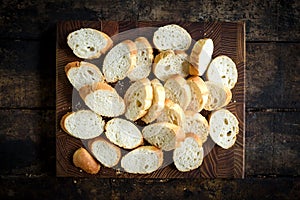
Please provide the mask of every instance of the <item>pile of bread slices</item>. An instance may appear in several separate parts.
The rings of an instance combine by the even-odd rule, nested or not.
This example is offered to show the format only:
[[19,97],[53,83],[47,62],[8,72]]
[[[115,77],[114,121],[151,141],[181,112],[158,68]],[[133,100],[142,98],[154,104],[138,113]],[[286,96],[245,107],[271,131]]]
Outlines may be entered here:
[[[73,155],[74,164],[89,173],[97,173],[101,165],[111,168],[119,165],[125,171],[131,173],[145,174],[153,172],[162,166],[165,152],[172,151],[173,161],[178,170],[184,172],[196,169],[202,164],[204,153],[203,144],[209,136],[220,147],[227,149],[234,145],[239,130],[237,118],[229,111],[223,107],[231,101],[232,95],[231,90],[236,84],[238,75],[236,66],[232,59],[225,55],[212,58],[214,46],[213,42],[210,38],[201,39],[192,45],[192,38],[186,30],[175,24],[171,24],[159,28],[154,32],[152,40],[154,47],[146,37],[139,37],[134,40],[126,40],[114,45],[112,39],[104,33],[95,29],[83,28],[69,34],[67,40],[69,46],[77,57],[84,59],[95,59],[103,55],[104,59],[100,67],[85,61],[68,63],[65,68],[66,75],[89,109],[76,111],[65,114],[61,120],[61,125],[64,131],[74,137],[88,140],[87,148],[80,148]],[[130,83],[123,96],[113,86],[113,84],[128,79]],[[199,113],[205,108],[211,114],[206,118]],[[144,126],[136,126],[138,121],[143,122]],[[155,56],[153,49],[159,50]],[[189,48],[191,53],[186,53]]]

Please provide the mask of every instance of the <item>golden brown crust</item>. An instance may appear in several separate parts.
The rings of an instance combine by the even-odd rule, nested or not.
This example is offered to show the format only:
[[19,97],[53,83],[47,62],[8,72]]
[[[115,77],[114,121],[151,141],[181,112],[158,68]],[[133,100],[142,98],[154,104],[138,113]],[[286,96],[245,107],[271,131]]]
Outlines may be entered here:
[[104,82],[98,82],[96,83],[91,85],[87,85],[79,89],[79,94],[83,100],[85,99],[87,95],[95,91],[100,90],[106,90],[111,92],[115,92],[115,89],[113,88],[108,84]]
[[65,121],[68,116],[72,114],[73,114],[73,112],[69,112],[67,113],[61,118],[60,125],[64,132],[69,133],[67,134],[71,135],[67,130],[65,127]]
[[75,166],[80,168],[86,172],[91,174],[95,174],[99,172],[100,168],[100,164],[95,160],[87,150],[81,147],[82,148],[77,149],[73,155],[73,162]]
[[113,45],[113,42],[111,38],[106,34],[102,32],[100,32],[107,40],[107,45],[102,49],[100,51],[101,54],[105,54]]
[[186,137],[184,138],[190,137],[194,139],[198,144],[200,146],[204,145],[203,144],[203,143],[200,137],[194,133],[186,133]]
[[201,92],[201,96],[199,98],[198,96],[199,104],[199,109],[194,111],[199,112],[204,108],[205,103],[206,104],[209,93],[208,89],[204,81],[198,76],[192,76],[187,79],[187,83],[191,88],[191,84],[194,84],[199,88]]
[[79,61],[76,61],[68,63],[65,67],[65,73],[67,74],[70,69],[72,68],[76,68],[80,67],[80,62]]

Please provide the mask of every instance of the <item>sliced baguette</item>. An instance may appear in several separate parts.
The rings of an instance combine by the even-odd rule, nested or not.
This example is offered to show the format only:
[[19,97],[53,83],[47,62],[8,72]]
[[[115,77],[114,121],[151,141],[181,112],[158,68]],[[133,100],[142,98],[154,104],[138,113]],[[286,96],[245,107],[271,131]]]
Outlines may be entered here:
[[132,81],[136,81],[140,79],[142,79],[148,77],[151,71],[151,68],[154,56],[153,55],[153,51],[152,47],[149,42],[145,37],[140,37],[134,40],[137,48],[136,65],[134,69],[128,74],[128,78]]
[[145,126],[142,131],[142,132],[144,139],[148,141],[150,144],[162,149],[163,150],[168,151],[172,150],[177,147],[178,143],[183,140],[185,136],[183,132],[179,126],[166,122],[157,122],[159,123],[155,123]]
[[101,116],[97,114],[90,110],[78,110],[80,111],[72,112],[68,113],[63,116],[60,122],[62,129],[67,133],[72,136],[76,138],[83,139],[89,139],[94,138],[102,134],[104,130],[104,127],[105,123]]
[[206,76],[207,80],[217,82],[222,84],[230,89],[234,87],[237,82],[238,74],[236,65],[233,61],[232,59],[227,56],[223,55],[222,55],[213,59],[209,66],[207,70]]
[[184,172],[190,171],[196,169],[202,164],[204,155],[204,151],[202,145],[202,141],[197,135],[190,133],[186,135],[186,137],[183,142],[180,143],[180,146],[175,149],[173,153],[173,157],[174,163],[176,167],[179,171]]
[[111,143],[102,137],[98,137],[94,139],[93,139],[88,142],[88,147],[91,152],[96,159],[103,165],[110,168],[113,167],[118,164],[121,157],[121,149],[115,145]]
[[210,111],[216,110],[221,108],[227,105],[230,101],[232,97],[232,94],[230,89],[226,87],[219,83],[216,83],[211,81],[207,81],[205,82],[209,92],[207,103],[205,104],[204,109]]
[[125,116],[126,118],[132,121],[136,121],[138,119],[142,117],[146,114],[152,103],[153,95],[153,91],[150,80],[148,78],[144,78],[135,82],[129,87],[125,93],[124,98],[124,100],[126,105],[126,109]]
[[99,171],[101,166],[100,165],[92,156],[87,150],[81,147],[82,148],[77,149],[73,155],[73,162],[75,166],[80,168],[86,172],[92,174],[97,174]]
[[106,83],[103,83],[99,82],[92,85],[88,85],[83,87],[79,90],[79,93],[81,97],[89,108],[98,114],[103,116],[110,117],[116,117],[122,115],[125,111],[125,105],[124,101],[119,95],[116,91],[116,90]]
[[166,96],[166,98],[171,100],[175,103],[179,104],[183,110],[186,110],[191,101],[191,90],[185,79],[179,75],[174,75],[166,81],[164,85]]
[[212,40],[208,38],[204,38],[206,39],[201,39],[196,42],[193,47],[190,57],[190,63],[191,61],[190,70],[190,74],[193,75],[202,76],[205,72],[208,66],[211,61],[214,48],[214,45]]
[[65,66],[65,71],[68,78],[70,82],[73,86],[75,88],[78,90],[82,87],[86,85],[90,85],[97,82],[104,82],[104,77],[98,67],[94,64],[82,61],[81,62],[77,61],[69,63]]
[[239,123],[237,119],[234,114],[233,114],[228,110],[224,109],[220,109],[211,113],[209,120],[210,130],[210,136],[215,143],[221,147],[225,149],[227,149],[233,146],[236,140],[236,136],[239,132]]
[[103,54],[109,49],[113,46],[113,42],[110,37],[106,34],[100,31],[94,29],[88,28],[83,28],[81,29],[80,29],[70,33],[67,38],[67,43],[69,47],[73,50],[73,52],[77,57],[85,59],[91,59],[98,58]]
[[126,154],[121,160],[121,165],[126,172],[137,174],[148,174],[153,172],[159,169],[161,166],[163,162],[163,151],[153,146],[142,146],[135,149]]
[[187,83],[190,87],[191,91],[191,101],[187,108],[187,110],[191,110],[196,112],[200,112],[204,107],[207,101],[209,92],[207,87],[204,81],[198,76],[193,76],[187,79]]
[[122,42],[113,47],[107,54],[104,59],[103,64],[103,73],[105,77],[107,82],[115,82],[119,80],[123,80],[134,68],[136,65],[136,56],[137,52],[136,45],[133,41],[129,40],[126,40]]
[[178,25],[174,24],[171,24],[158,28],[158,30],[154,32],[153,38],[153,42],[156,48],[161,51],[170,49],[171,50],[181,50],[183,51],[187,50],[190,46],[191,42],[191,37],[189,33],[183,28]]
[[189,65],[190,65],[187,59],[187,55],[183,52],[177,52],[175,55],[175,52],[171,50],[167,50],[162,52],[155,57],[153,67],[153,72],[156,77],[162,81],[166,81],[168,79],[172,76],[178,74],[183,77],[187,77],[189,74]]
[[136,126],[136,125],[131,122],[124,119],[118,118],[114,118],[112,119],[106,123],[105,130],[105,134],[108,139],[113,143],[117,145],[126,149],[131,149],[135,148],[140,145],[143,144],[143,137],[140,131]]
[[142,119],[147,124],[152,122],[157,119],[157,118],[161,113],[164,108],[165,100],[165,90],[163,86],[159,81],[158,79],[154,79],[151,81],[151,85],[153,90],[153,97],[152,104],[147,113]]

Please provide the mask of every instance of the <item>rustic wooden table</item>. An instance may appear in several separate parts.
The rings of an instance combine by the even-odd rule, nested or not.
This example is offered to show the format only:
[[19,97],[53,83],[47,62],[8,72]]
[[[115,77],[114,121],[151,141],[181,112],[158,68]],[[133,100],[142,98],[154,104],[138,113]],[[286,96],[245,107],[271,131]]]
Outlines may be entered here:
[[[281,1],[277,0],[265,1],[256,0],[246,1],[211,0],[206,2],[174,1],[122,1],[92,0],[87,2],[71,0],[51,1],[3,1],[0,5],[0,119],[0,199],[13,199],[26,197],[36,199],[143,199],[300,199],[300,161],[299,157],[300,135],[300,86],[300,60],[299,1]],[[246,142],[245,179],[117,179],[75,178],[55,178],[55,93],[56,83],[55,74],[56,22],[63,20],[76,20],[152,21],[167,21],[171,20],[199,22],[208,21],[246,21]]]

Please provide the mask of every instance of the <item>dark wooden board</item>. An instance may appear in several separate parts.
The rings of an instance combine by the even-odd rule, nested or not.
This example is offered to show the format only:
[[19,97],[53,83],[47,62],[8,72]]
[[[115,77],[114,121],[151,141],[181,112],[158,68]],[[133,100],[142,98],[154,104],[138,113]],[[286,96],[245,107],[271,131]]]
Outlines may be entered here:
[[244,173],[245,141],[244,137],[245,133],[245,40],[245,25],[241,22],[236,23],[226,22],[199,23],[193,22],[178,22],[177,24],[185,28],[191,35],[194,40],[197,40],[206,37],[212,38],[214,42],[215,46],[213,57],[224,54],[232,58],[237,65],[239,77],[236,86],[232,91],[233,95],[232,102],[226,107],[236,115],[239,121],[240,132],[237,137],[237,140],[234,146],[227,151],[215,145],[211,152],[205,157],[202,165],[200,168],[187,173],[182,173],[177,170],[173,163],[148,175],[138,175],[130,174],[103,167],[97,175],[90,175],[82,172],[72,164],[72,155],[76,149],[84,145],[80,140],[73,138],[62,131],[59,124],[61,118],[64,114],[72,109],[72,95],[73,89],[71,85],[68,81],[64,72],[64,67],[67,63],[80,59],[74,56],[72,52],[66,44],[66,38],[69,33],[83,27],[91,27],[105,32],[111,36],[133,28],[148,27],[156,27],[175,22],[126,22],[104,21],[65,21],[58,23],[57,27],[56,68],[57,72],[56,77],[56,119],[56,136],[57,176],[69,176],[88,177],[95,176],[105,178],[111,177],[118,178],[198,178],[202,177],[209,178],[244,178]]

